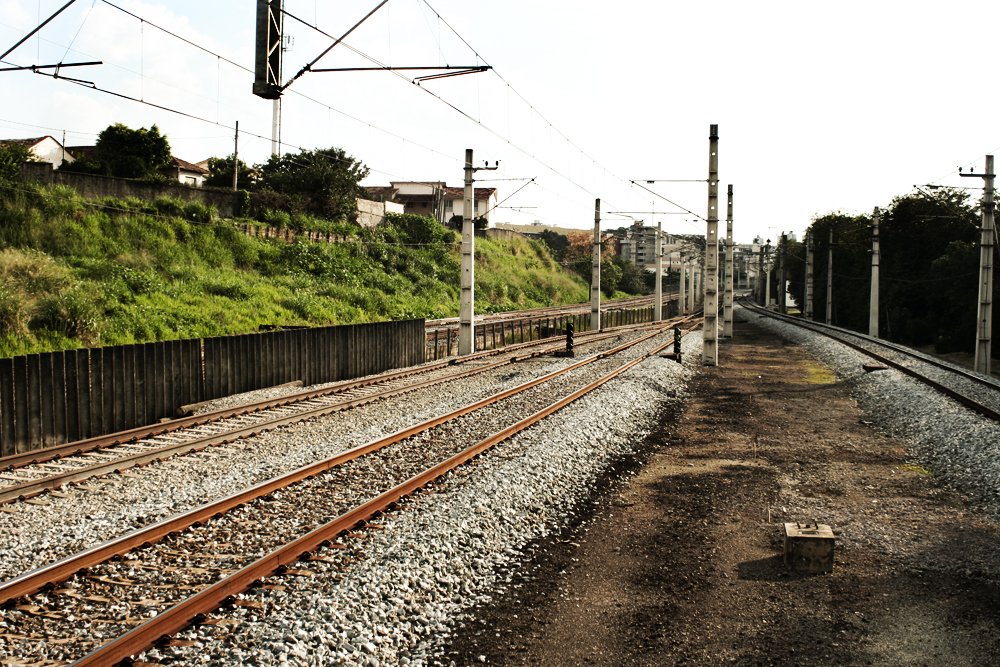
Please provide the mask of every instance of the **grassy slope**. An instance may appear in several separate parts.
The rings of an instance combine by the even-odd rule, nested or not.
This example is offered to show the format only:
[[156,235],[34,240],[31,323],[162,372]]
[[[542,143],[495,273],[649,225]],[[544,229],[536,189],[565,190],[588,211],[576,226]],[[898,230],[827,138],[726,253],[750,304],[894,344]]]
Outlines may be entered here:
[[[251,332],[264,325],[314,325],[457,315],[459,257],[454,235],[431,221],[409,217],[371,233],[356,228],[350,244],[323,244],[264,241],[239,234],[231,222],[214,220],[205,208],[168,201],[106,200],[94,207],[66,188],[18,184],[14,190],[0,188],[0,356],[92,345],[104,345]],[[576,276],[560,268],[543,247],[525,240],[499,242],[477,239],[477,311],[489,312],[587,300],[587,286]]]

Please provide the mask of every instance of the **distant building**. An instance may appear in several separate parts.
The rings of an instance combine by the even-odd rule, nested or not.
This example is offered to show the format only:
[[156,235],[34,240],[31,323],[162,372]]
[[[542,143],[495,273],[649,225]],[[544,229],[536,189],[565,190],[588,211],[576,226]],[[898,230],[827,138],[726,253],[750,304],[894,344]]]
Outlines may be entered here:
[[71,152],[57,140],[47,134],[47,136],[23,139],[0,139],[0,144],[18,144],[28,148],[38,161],[50,163],[54,169],[60,166],[64,160],[68,163],[73,163],[75,159]]
[[182,160],[176,157],[172,157],[172,166],[164,170],[167,176],[183,184],[196,187],[201,187],[209,174],[209,170],[205,167]]
[[[625,234],[620,239],[620,254],[622,258],[654,272],[656,263],[656,227],[644,226],[641,221],[637,221],[631,227],[627,228]],[[662,233],[663,250],[663,264],[665,269],[670,268],[675,263],[679,264],[683,243],[682,239],[668,233]]]
[[[202,187],[210,172],[207,166],[207,160],[199,163],[191,163],[176,157],[172,156],[171,166],[164,169],[162,173],[168,177],[182,184],[195,187]],[[75,159],[96,158],[96,146],[92,145],[66,147],[66,151],[73,155]]]
[[[394,181],[388,186],[362,186],[371,200],[403,204],[404,212],[432,217],[445,225],[454,216],[462,216],[464,205],[464,187],[448,187],[445,182],[416,182]],[[474,188],[474,218],[484,217],[489,222],[491,211],[497,204],[497,188]]]

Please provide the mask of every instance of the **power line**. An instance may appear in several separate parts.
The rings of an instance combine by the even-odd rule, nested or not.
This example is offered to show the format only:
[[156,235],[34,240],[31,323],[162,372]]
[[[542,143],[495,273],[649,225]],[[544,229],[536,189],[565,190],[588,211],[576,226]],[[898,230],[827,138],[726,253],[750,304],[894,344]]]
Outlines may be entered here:
[[[613,176],[624,183],[626,180],[605,167],[576,144],[538,110],[493,67],[492,71],[499,79],[541,119],[570,145],[596,165],[600,167]],[[421,0],[452,33],[478,58],[488,65],[488,62],[462,35],[425,0]]]
[[[185,117],[234,131],[235,127],[231,126],[183,111],[175,109],[122,93],[102,88],[92,82],[61,76],[52,75],[42,72],[35,72],[38,74],[73,83],[77,85],[120,98],[135,102]],[[241,130],[240,134],[270,142],[270,138],[245,130]],[[353,162],[353,158],[334,158],[323,154],[322,158],[335,162]],[[369,165],[364,165],[371,171],[395,178],[397,175],[377,169]],[[288,144],[293,148],[303,151],[308,150],[302,147]],[[300,166],[306,166],[299,163],[291,162]]]
[[523,184],[513,192],[495,205],[486,211],[483,215],[484,216],[493,210],[499,207],[499,206],[513,197],[527,186],[532,184],[535,180],[535,178],[531,178],[531,179]]
[[[363,125],[397,139],[408,142],[417,147],[444,157],[455,162],[460,162],[458,158],[373,124],[332,106],[322,101],[296,90],[290,90],[289,92]],[[254,74],[254,70],[170,30],[150,21],[107,0],[101,0],[107,5],[124,13],[141,22],[201,51],[250,74]],[[327,33],[295,16],[285,12],[288,16],[318,31],[325,36],[333,37]],[[344,46],[361,55],[368,56],[345,43]]]
[[[675,202],[633,180],[631,183],[669,203],[674,206],[702,220],[707,222],[707,220],[698,214]],[[694,227],[694,223],[689,223],[693,225]]]

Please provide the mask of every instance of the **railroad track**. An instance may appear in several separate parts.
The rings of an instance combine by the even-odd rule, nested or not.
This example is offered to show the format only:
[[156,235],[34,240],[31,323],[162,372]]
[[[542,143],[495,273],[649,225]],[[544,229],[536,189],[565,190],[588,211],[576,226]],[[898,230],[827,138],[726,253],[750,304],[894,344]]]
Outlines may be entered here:
[[868,356],[884,366],[893,368],[931,387],[981,415],[995,421],[1000,421],[1000,382],[904,346],[839,327],[805,320],[765,309],[747,300],[741,300],[740,305],[752,312],[801,327],[831,338]]
[[[568,305],[484,314],[476,318],[478,322],[488,323],[496,321],[559,316],[585,313],[590,314],[590,302]],[[630,308],[645,307],[653,304],[653,295],[647,295],[606,301],[602,301],[602,313],[608,310]],[[425,324],[428,329],[457,325],[458,321],[457,317],[426,320]],[[675,292],[664,292],[663,297],[665,301],[677,296]]]
[[[358,407],[377,401],[478,374],[533,357],[549,354],[565,346],[563,341],[550,338],[514,345],[461,358],[441,361],[321,388],[294,393],[281,397],[199,415],[0,459],[0,503],[29,499],[42,493],[100,476],[225,444],[308,419]],[[579,335],[578,342],[583,346],[621,335],[622,329]]]
[[[294,563],[321,547],[336,548],[352,538],[348,531],[447,473],[673,344],[669,323],[637,338],[461,408],[132,533],[0,584],[0,602],[5,606],[3,631],[0,635],[0,654],[18,661],[54,664],[106,665],[130,658],[227,602],[240,605],[240,593],[276,571],[295,576]],[[562,397],[551,402],[551,393]]]

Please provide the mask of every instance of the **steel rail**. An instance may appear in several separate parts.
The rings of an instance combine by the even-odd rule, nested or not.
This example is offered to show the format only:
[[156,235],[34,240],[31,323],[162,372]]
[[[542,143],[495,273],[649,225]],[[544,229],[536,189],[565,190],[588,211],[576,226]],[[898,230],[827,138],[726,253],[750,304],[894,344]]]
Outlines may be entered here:
[[297,561],[304,555],[319,548],[344,532],[384,511],[404,497],[412,494],[503,441],[535,424],[652,356],[673,345],[670,341],[625,364],[526,418],[484,439],[413,477],[270,553],[190,597],[92,652],[73,664],[80,667],[115,664],[129,659],[152,646],[163,637],[171,635],[188,626],[193,620],[222,606],[227,599],[246,590],[256,582]]
[[655,331],[485,398],[468,404],[445,414],[434,417],[379,439],[342,452],[332,457],[308,465],[228,496],[139,529],[0,583],[0,606],[35,592],[49,585],[62,581],[80,570],[91,567],[142,545],[155,542],[170,534],[207,520],[280,489],[362,456],[373,452],[490,405],[639,344],[661,334],[665,326]]
[[794,323],[823,333],[827,330],[833,331],[858,338],[911,357],[929,365],[948,371],[965,379],[992,389],[1000,390],[1000,381],[957,366],[941,360],[922,352],[888,340],[868,336],[862,333],[834,325],[816,321],[806,320],[785,314],[769,311],[752,302],[741,301],[742,305],[747,306],[752,310],[765,312],[773,317]]
[[[476,324],[487,324],[514,319],[529,319],[551,315],[581,313],[590,315],[591,303],[583,303],[532,309],[520,311],[505,311],[482,316],[482,319],[477,319]],[[615,300],[603,301],[601,307],[602,314],[610,310],[632,306],[651,305],[654,297],[650,296],[631,297]],[[459,322],[457,317],[425,320],[425,326],[431,331],[435,328],[447,326]],[[677,292],[665,292],[663,296],[666,302],[671,296],[676,296]]]
[[[497,356],[533,346],[559,346],[553,337],[509,345],[502,348],[487,350],[458,358],[446,359],[403,370],[399,370],[340,383],[334,386],[291,393],[280,397],[247,404],[232,408],[224,408],[192,416],[184,417],[55,446],[7,456],[0,458],[0,470],[11,470],[28,465],[44,463],[62,458],[169,433],[186,428],[203,425],[224,419],[240,416],[381,383],[390,382],[426,372],[491,356]],[[580,343],[591,342],[614,336],[618,332],[633,327],[621,327],[598,332],[588,332],[580,334]],[[544,350],[517,360],[548,353]]]
[[[926,376],[900,362],[891,359],[859,344],[835,335],[827,330],[827,325],[821,326],[782,314],[772,312],[753,304],[748,307],[746,303],[741,303],[748,309],[798,326],[826,336],[903,373],[921,382],[979,414],[994,421],[1000,421],[1000,412],[975,400],[944,384]],[[869,337],[837,327],[828,327],[838,333],[854,336],[871,344],[882,346],[913,358],[919,361],[954,373],[965,379],[978,379],[982,385],[997,389],[995,384],[969,375],[968,372],[912,353],[901,346],[885,343]]]
[[[165,445],[43,477],[0,487],[0,504],[26,499],[65,485],[178,456],[257,435],[300,421],[354,408],[388,398],[485,372],[496,368],[547,354],[562,345],[552,345],[541,350],[522,356],[515,355],[501,361],[477,367],[441,378],[436,378],[384,391],[368,396],[357,398],[298,412],[248,426]],[[341,385],[337,391],[317,390],[295,394],[303,399],[297,401],[281,399],[277,408],[318,397],[347,391]],[[618,328],[612,332],[596,332],[582,342],[589,343],[618,336],[624,328]],[[240,412],[239,415],[260,412],[272,406],[274,400],[264,402],[265,407]],[[540,341],[531,341],[501,350],[505,354],[516,348],[537,345]],[[383,378],[379,381],[391,381],[414,373],[399,373],[397,377]],[[359,386],[369,386],[380,382],[365,380]],[[479,356],[498,355],[501,351],[492,350]],[[348,389],[357,388],[358,383],[350,383]],[[217,421],[237,415],[225,415]],[[633,328],[648,328],[648,324]]]
[[[513,356],[504,360],[477,367],[441,378],[436,378],[362,397],[322,406],[250,425],[159,447],[36,479],[0,487],[0,504],[22,500],[68,484],[178,456],[261,434],[293,423],[342,411],[447,382],[453,381],[548,353],[551,349],[545,349],[525,356]],[[280,406],[303,401],[284,401]],[[310,398],[316,398],[312,392],[304,392]],[[614,337],[617,333],[603,336]]]

